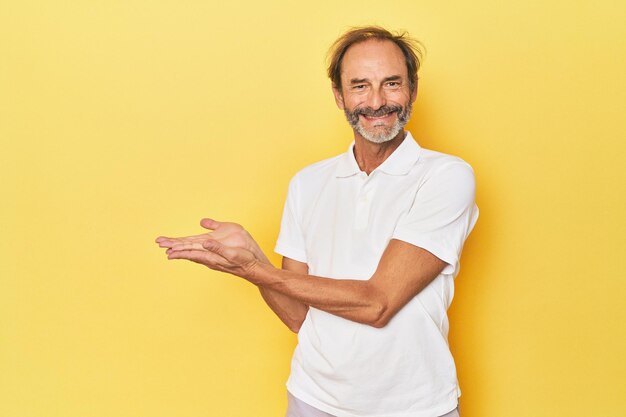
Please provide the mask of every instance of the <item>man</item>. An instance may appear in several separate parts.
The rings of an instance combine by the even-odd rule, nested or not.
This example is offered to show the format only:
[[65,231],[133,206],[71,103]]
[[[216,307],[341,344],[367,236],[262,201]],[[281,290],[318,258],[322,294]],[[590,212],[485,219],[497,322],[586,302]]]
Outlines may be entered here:
[[309,166],[295,175],[290,184],[276,250],[283,257],[282,270],[272,266],[251,236],[239,225],[206,219],[200,223],[212,233],[182,238],[157,238],[159,245],[167,248],[168,259],[187,259],[243,278],[258,286],[265,301],[285,324],[299,335],[288,382],[289,399],[288,416],[387,417],[423,417],[458,416],[458,386],[454,362],[447,344],[448,322],[446,311],[452,299],[463,244],[478,218],[478,211],[474,203],[474,179],[472,169],[460,159],[421,148],[404,129],[417,93],[418,56],[411,40],[378,27],[365,27],[348,31],[332,46],[329,70],[335,102],[343,110],[354,131],[354,142],[345,154]]

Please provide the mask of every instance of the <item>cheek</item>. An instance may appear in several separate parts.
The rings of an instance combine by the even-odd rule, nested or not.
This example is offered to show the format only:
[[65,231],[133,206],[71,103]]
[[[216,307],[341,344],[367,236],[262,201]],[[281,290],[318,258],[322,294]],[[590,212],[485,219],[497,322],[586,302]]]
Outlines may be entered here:
[[411,101],[411,95],[409,91],[396,91],[398,92],[393,92],[387,95],[389,101],[390,100],[391,100],[403,105]]
[[355,110],[356,108],[361,106],[366,102],[366,98],[361,95],[346,95],[348,96],[344,96],[344,102],[345,108],[351,111]]

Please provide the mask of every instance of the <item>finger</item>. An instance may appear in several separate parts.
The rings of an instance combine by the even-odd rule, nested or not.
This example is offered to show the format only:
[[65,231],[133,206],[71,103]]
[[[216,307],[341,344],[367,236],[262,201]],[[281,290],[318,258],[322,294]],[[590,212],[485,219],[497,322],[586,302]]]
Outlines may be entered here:
[[215,230],[219,227],[221,223],[213,219],[209,218],[203,218],[200,223],[201,226],[206,229],[211,230]]
[[203,248],[209,251],[218,255],[228,261],[235,260],[237,259],[237,254],[238,254],[237,250],[229,247],[222,244],[216,240],[211,239],[206,241],[202,244]]
[[164,248],[169,248],[177,244],[184,242],[185,241],[181,238],[164,238],[158,242],[159,247]]
[[157,243],[159,243],[167,241],[172,239],[172,238],[164,236],[160,236],[155,239],[156,244]]
[[180,248],[176,249],[172,248],[167,248],[165,252],[168,255],[175,252],[180,252],[184,251],[197,250],[204,252],[209,252],[205,249],[194,249],[190,247],[191,248],[185,249]]
[[168,248],[174,245],[175,243],[175,241],[168,239],[162,239],[157,242],[160,248]]
[[202,243],[202,241],[189,241],[185,242],[180,242],[173,245],[167,250],[169,251],[193,250],[207,251],[203,248]]
[[168,259],[172,260],[177,259],[184,259],[193,261],[199,263],[205,264],[210,263],[209,260],[216,255],[210,255],[210,257],[207,257],[208,251],[197,251],[191,250],[189,251],[182,251],[172,252],[168,254]]
[[210,252],[204,251],[198,251],[193,250],[189,251],[185,251],[173,252],[167,255],[169,260],[176,260],[180,259],[185,260],[189,260],[206,266],[210,268],[215,270],[224,271],[224,266],[228,263],[225,259],[216,254]]
[[174,238],[163,237],[159,239],[157,243],[158,243],[160,247],[164,248],[168,248],[180,243],[195,242],[200,243],[209,238],[209,234],[205,233],[206,234],[202,234],[184,237]]
[[202,243],[203,248],[214,253],[218,253],[224,247],[219,242],[213,239],[210,239]]

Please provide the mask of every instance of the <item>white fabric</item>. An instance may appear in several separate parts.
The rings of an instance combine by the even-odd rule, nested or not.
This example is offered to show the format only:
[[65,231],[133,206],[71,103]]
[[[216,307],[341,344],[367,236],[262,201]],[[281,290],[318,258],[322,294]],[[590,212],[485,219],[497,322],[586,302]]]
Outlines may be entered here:
[[285,417],[336,417],[330,414],[313,407],[306,403],[298,399],[288,392],[288,404],[286,413]]
[[461,159],[421,148],[409,134],[390,157],[368,176],[360,171],[353,154],[353,143],[347,153],[314,164],[297,173],[290,184],[276,250],[280,255],[309,264],[309,274],[331,278],[367,280],[372,276],[390,239],[399,239],[426,249],[448,264],[437,278],[408,303],[385,327],[380,329],[350,321],[314,308],[310,309],[298,335],[299,342],[294,353],[287,388],[294,396],[314,407],[339,417],[430,417],[443,415],[455,408],[460,394],[454,362],[447,343],[448,327],[447,310],[454,295],[454,278],[458,272],[462,246],[478,218],[478,210],[474,203],[475,184],[472,168]]
[[[315,408],[298,399],[288,392],[288,405],[285,417],[336,417],[332,415]],[[460,417],[459,407],[458,407],[453,410],[440,417]]]

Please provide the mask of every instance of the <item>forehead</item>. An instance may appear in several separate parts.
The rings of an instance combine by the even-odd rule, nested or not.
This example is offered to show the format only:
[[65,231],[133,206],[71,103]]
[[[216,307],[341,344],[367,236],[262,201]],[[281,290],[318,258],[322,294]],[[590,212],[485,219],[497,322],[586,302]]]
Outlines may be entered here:
[[352,45],[346,52],[343,58],[341,66],[341,74],[342,82],[354,78],[364,78],[371,79],[384,78],[393,75],[399,75],[406,78],[408,74],[404,55],[399,47],[393,41],[372,39]]

